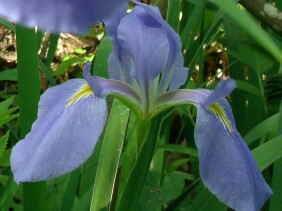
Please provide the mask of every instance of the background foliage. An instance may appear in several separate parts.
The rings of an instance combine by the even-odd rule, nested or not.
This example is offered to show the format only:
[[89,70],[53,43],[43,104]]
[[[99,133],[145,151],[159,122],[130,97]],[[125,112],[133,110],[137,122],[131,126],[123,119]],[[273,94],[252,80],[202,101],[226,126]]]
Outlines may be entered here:
[[[91,47],[79,47],[63,57],[57,66],[55,53],[58,45],[59,35],[46,34],[14,25],[1,18],[1,23],[15,33],[17,38],[17,68],[1,67],[0,78],[1,97],[0,109],[0,210],[78,210],[122,210],[228,210],[226,206],[218,201],[204,186],[199,176],[197,151],[195,147],[193,135],[195,120],[195,109],[191,106],[179,107],[163,114],[154,120],[150,126],[148,140],[136,158],[132,154],[137,146],[134,140],[135,118],[118,100],[108,99],[110,112],[107,127],[99,141],[91,158],[77,170],[56,179],[38,183],[15,185],[9,164],[9,158],[12,146],[27,133],[36,117],[38,100],[42,91],[73,77],[81,77],[81,67],[88,60],[94,59],[92,70],[96,75],[107,77],[107,59],[111,49],[111,44],[101,25],[93,27],[83,39],[90,39]],[[189,78],[184,87],[193,88],[204,87],[213,89],[221,78],[231,77],[236,80],[238,87],[229,98],[232,106],[238,129],[248,144],[265,178],[273,190],[273,195],[262,210],[281,210],[282,192],[282,120],[281,116],[282,78],[282,55],[281,51],[282,43],[281,35],[270,26],[255,18],[240,5],[230,0],[169,0],[149,2],[159,7],[164,17],[179,34],[182,40],[185,66],[189,67]],[[269,1],[282,11],[282,0]],[[100,166],[109,166],[107,173],[101,172]],[[7,53],[4,48],[0,53]],[[123,149],[116,153],[117,148]]]

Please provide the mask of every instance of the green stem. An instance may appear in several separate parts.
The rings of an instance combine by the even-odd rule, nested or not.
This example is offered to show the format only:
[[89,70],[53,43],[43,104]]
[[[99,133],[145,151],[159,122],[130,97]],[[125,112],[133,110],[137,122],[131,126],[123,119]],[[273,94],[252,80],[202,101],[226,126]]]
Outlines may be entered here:
[[[20,117],[20,137],[24,138],[26,134],[30,131],[32,124],[35,120],[37,116],[37,112],[38,104],[40,96],[40,84],[38,67],[37,56],[36,34],[34,29],[27,29],[17,25],[16,29],[17,41],[17,45],[19,85],[19,95]],[[24,210],[38,210],[42,211],[46,210],[47,205],[46,200],[46,193],[45,182],[38,183],[24,183],[23,187],[24,203]]]

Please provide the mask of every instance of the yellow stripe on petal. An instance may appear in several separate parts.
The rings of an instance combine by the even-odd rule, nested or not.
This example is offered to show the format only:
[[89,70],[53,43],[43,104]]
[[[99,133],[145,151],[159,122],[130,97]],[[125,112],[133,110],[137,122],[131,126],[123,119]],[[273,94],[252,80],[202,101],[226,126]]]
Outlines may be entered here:
[[214,103],[214,104],[208,107],[208,109],[216,115],[223,125],[223,126],[229,130],[229,132],[234,132],[234,130],[227,116],[225,111],[222,106],[218,103]]
[[65,109],[72,105],[83,98],[85,98],[89,96],[90,95],[94,94],[94,93],[90,86],[86,83],[79,87],[79,88],[72,96],[69,100],[65,107],[63,108]]

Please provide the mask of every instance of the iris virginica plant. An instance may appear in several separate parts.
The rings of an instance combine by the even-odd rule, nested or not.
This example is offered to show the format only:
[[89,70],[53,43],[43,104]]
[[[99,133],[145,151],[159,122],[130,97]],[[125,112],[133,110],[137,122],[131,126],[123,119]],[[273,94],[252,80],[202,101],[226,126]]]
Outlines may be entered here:
[[[103,19],[113,44],[113,49],[108,61],[108,68],[111,80],[90,75],[90,63],[87,63],[83,71],[84,79],[72,79],[61,85],[48,89],[41,97],[39,105],[38,118],[34,124],[30,133],[12,149],[11,165],[14,176],[16,182],[30,182],[50,179],[73,170],[85,161],[91,154],[104,128],[107,118],[107,106],[105,98],[110,95],[118,98],[134,112],[140,125],[146,125],[161,112],[174,106],[186,104],[193,104],[198,108],[195,130],[195,142],[198,148],[200,164],[200,174],[205,185],[224,203],[237,210],[259,210],[265,201],[273,193],[264,180],[248,148],[236,128],[231,109],[225,97],[236,87],[234,80],[225,80],[213,91],[202,89],[195,90],[183,89],[177,89],[186,81],[188,70],[183,67],[183,59],[179,37],[161,17],[157,8],[139,3],[130,14],[126,15],[127,4],[119,0],[120,4],[112,16]],[[53,17],[46,21],[47,25],[41,26],[55,31],[64,30],[76,32],[87,27],[91,17],[84,17],[87,24],[73,30],[67,21],[53,26]],[[27,18],[20,22],[30,25],[36,23]],[[83,20],[74,23],[79,25]]]

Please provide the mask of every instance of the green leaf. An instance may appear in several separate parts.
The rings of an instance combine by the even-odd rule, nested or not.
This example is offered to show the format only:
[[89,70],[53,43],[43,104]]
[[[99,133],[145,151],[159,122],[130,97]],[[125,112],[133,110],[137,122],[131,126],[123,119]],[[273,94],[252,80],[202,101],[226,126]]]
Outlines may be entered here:
[[107,62],[110,54],[112,50],[112,45],[111,41],[108,36],[105,36],[102,40],[100,44],[96,55],[94,59],[95,63],[94,64],[94,74],[101,77],[108,78],[108,67]]
[[281,158],[282,158],[282,135],[280,135],[259,146],[253,150],[252,149],[252,153],[254,157],[257,162],[260,169],[262,171],[272,164],[272,163]]
[[162,199],[163,198],[162,194],[161,189],[158,185],[158,183],[160,179],[160,175],[158,172],[154,171],[149,171],[143,188],[141,193],[138,205],[138,209],[136,210],[158,210],[162,205],[163,204]]
[[260,90],[255,86],[245,81],[240,80],[236,80],[237,88],[241,90],[254,95],[260,97],[262,97],[262,94]]
[[60,37],[60,34],[51,34],[50,37],[50,42],[48,48],[49,48],[48,51],[44,64],[45,64],[47,68],[50,68],[52,62],[57,49],[58,42]]
[[92,194],[92,190],[89,190],[88,192],[84,194],[82,198],[80,198],[80,200],[76,202],[72,210],[73,211],[88,211],[90,206],[91,198]]
[[190,155],[195,157],[199,157],[198,156],[197,150],[192,148],[178,145],[169,144],[165,144],[165,145],[158,146],[158,149],[167,151],[180,153]]
[[278,123],[280,116],[280,114],[278,113],[266,119],[260,123],[251,130],[244,136],[244,140],[246,141],[248,145],[252,144],[253,142],[266,135],[269,133],[278,131],[277,130],[277,127],[274,126],[278,125]]
[[5,186],[0,188],[0,210],[9,210],[11,204],[17,189],[17,185],[15,183],[13,179],[13,177],[12,173],[9,173],[9,177],[7,182]]
[[282,173],[282,160],[281,158],[275,162],[273,166],[273,171],[272,182],[271,187],[273,191],[273,194],[271,198],[270,199],[270,205],[269,210],[271,211],[275,211],[279,210],[281,206],[282,196],[282,181],[281,177]]
[[171,171],[169,172],[165,175],[163,184],[160,188],[159,185],[160,175],[158,172],[154,171],[149,171],[146,181],[141,194],[138,206],[138,210],[159,210],[162,206],[166,206],[182,192],[185,183],[186,177],[187,179],[186,174],[175,171]]
[[105,210],[110,210],[111,205],[113,196],[115,180],[116,180],[119,161],[122,150],[122,148],[126,133],[126,129],[129,116],[129,109],[116,99],[114,100],[108,120],[103,142],[97,170],[96,179],[94,185],[91,205],[90,210],[94,211]]
[[263,73],[270,70],[270,68],[274,65],[275,61],[272,56],[268,54],[265,50],[260,48],[259,46],[252,44],[251,40],[247,43],[242,43],[239,47],[239,58],[247,64],[252,67],[252,69],[260,73]]
[[0,23],[7,27],[8,28],[12,31],[15,32],[16,30],[16,28],[14,24],[13,24],[9,21],[8,21],[5,19],[1,17],[0,18]]
[[[54,210],[59,211],[61,207],[63,199],[64,199],[65,195],[69,195],[65,193],[67,192],[66,191],[67,187],[70,176],[71,173],[58,177],[47,181],[46,182],[46,188],[47,186],[46,193],[46,199],[48,203],[47,204],[47,210]],[[72,205],[72,201],[70,201],[69,204]]]
[[15,114],[6,116],[0,118],[0,126],[5,124],[9,122],[19,116],[17,115],[19,114]]
[[68,69],[71,65],[79,63],[80,65],[80,63],[84,63],[88,60],[86,58],[82,57],[69,57],[69,58],[63,61],[59,66],[53,73],[54,76],[58,76],[60,75]]
[[68,180],[68,184],[64,195],[63,198],[62,206],[61,207],[61,211],[68,211],[72,209],[75,201],[77,190],[79,183],[80,170],[79,168],[72,172]]
[[5,70],[0,72],[0,81],[3,80],[13,81],[17,81],[18,79],[18,70],[16,67],[15,69],[11,69]]
[[[95,179],[96,175],[97,168],[99,160],[101,149],[101,148],[103,141],[104,134],[102,134],[99,139],[95,146],[94,151],[90,158],[82,165],[81,170],[80,182],[79,193],[79,198],[83,197],[84,195],[85,194],[89,192],[89,190],[92,192]],[[89,201],[89,205],[90,207],[91,197],[90,195]]]
[[[23,138],[30,131],[32,124],[35,120],[37,116],[37,112],[40,95],[40,76],[38,66],[38,59],[37,52],[38,54],[37,43],[37,35],[34,29],[28,29],[18,25],[16,27],[17,44],[17,48],[19,91],[19,105],[21,109],[20,112],[20,137]],[[47,209],[46,194],[46,187],[45,182],[40,182],[36,183],[23,183],[24,201],[24,210],[39,210],[44,211]]]
[[12,103],[14,98],[13,96],[4,101],[0,103],[0,111],[7,110]]
[[179,196],[182,191],[184,187],[185,181],[187,177],[185,174],[175,171],[171,171],[165,176],[164,181],[162,187],[161,187],[163,195],[162,199],[163,201],[163,205],[165,205],[169,203],[172,200]]
[[167,21],[173,29],[177,32],[179,31],[179,19],[181,8],[181,1],[179,0],[168,0],[167,16],[166,19]]
[[234,23],[235,24],[244,31],[256,41],[270,53],[281,63],[282,61],[282,54],[281,50],[278,46],[272,39],[256,22],[246,11],[239,8],[234,0],[224,0],[226,1],[218,0],[210,0],[210,2],[214,4],[220,8]]
[[117,204],[117,210],[135,210],[139,200],[140,195],[142,191],[145,180],[148,173],[151,161],[156,148],[157,143],[162,120],[162,115],[159,115],[152,120],[149,130],[148,137],[144,140],[146,140],[142,147],[134,166],[128,179],[126,185],[122,194],[121,195],[120,199]]
[[5,135],[0,138],[0,161],[2,157],[4,153],[4,152],[6,149],[9,136],[9,130]]
[[10,161],[11,149],[6,149],[3,153],[1,158],[0,156],[0,166],[6,167],[10,166]]
[[48,81],[49,81],[51,86],[53,86],[57,85],[57,84],[54,78],[53,79],[53,75],[49,68],[44,64],[40,58],[38,58],[38,62],[40,67],[43,71]]
[[[273,166],[272,182],[271,187],[273,191],[273,194],[271,198],[270,199],[270,204],[269,209],[270,211],[274,211],[279,209],[281,205],[282,195],[282,181],[281,177],[282,173],[282,160],[281,158],[275,162]],[[282,134],[282,115],[281,115],[280,114],[279,121],[278,126],[278,133],[281,134]],[[280,107],[280,113],[281,114],[282,114],[282,102],[281,100]]]
[[205,188],[199,195],[192,205],[189,209],[191,211],[208,210],[225,211],[227,210],[227,206],[222,203],[211,193]]
[[3,118],[10,115],[19,109],[17,108],[19,107],[15,107],[13,108],[0,110],[0,118]]

